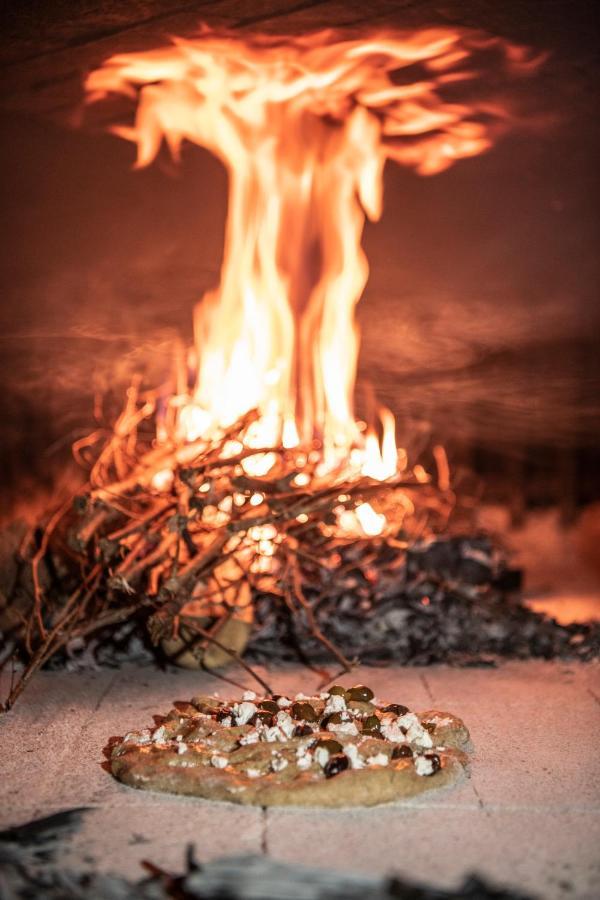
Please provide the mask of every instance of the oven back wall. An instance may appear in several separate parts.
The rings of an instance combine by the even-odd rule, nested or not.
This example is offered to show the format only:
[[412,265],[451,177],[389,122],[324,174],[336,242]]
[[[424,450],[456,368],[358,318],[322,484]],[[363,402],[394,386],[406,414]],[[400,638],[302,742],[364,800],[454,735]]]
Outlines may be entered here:
[[[532,454],[542,467],[574,454],[593,470],[599,377],[595,339],[598,328],[595,197],[598,136],[593,122],[596,70],[590,50],[592,34],[583,4],[569,5],[568,22],[556,4],[540,24],[527,4],[509,5],[501,17],[483,2],[460,5],[465,23],[534,43],[553,52],[541,75],[527,85],[527,108],[539,111],[544,123],[514,133],[484,157],[465,161],[435,178],[423,179],[390,164],[386,173],[385,212],[381,223],[367,226],[364,239],[372,274],[358,312],[363,335],[359,381],[374,381],[379,395],[402,418],[427,419],[450,446],[481,467],[511,471],[512,460]],[[209,155],[189,146],[178,168],[165,155],[151,169],[132,173],[133,149],[91,125],[71,129],[38,99],[43,87],[21,102],[5,94],[1,119],[4,232],[0,248],[3,442],[1,473],[4,495],[24,476],[49,480],[68,455],[69,437],[92,425],[93,393],[119,395],[133,372],[143,370],[150,381],[167,372],[174,336],[190,337],[193,302],[218,281],[226,200],[226,173]],[[47,21],[44,47],[13,40],[12,55],[3,53],[10,80],[27,71],[31,55],[47,62],[47,79],[59,93],[64,71],[64,23]],[[337,4],[315,6],[313,19],[282,15],[261,24],[269,29],[327,24]],[[387,3],[388,21],[417,26],[440,20],[426,3],[413,5],[410,13]],[[244,4],[219,4],[223,16],[243,13]],[[94,41],[91,19],[77,41]],[[587,495],[597,490],[591,476]]]

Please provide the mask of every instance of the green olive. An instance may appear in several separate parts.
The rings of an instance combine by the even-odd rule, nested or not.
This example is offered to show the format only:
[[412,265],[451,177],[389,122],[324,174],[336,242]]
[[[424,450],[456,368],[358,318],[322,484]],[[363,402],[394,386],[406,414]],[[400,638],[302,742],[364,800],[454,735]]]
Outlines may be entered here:
[[380,731],[381,725],[379,718],[375,715],[371,715],[364,719],[362,725],[362,731]]
[[334,713],[325,717],[321,722],[321,729],[325,730],[330,723],[336,724],[340,724],[344,721],[342,717],[341,713]]
[[337,741],[333,739],[319,739],[316,743],[316,748],[323,748],[327,750],[332,755],[339,753],[343,751],[343,746]]
[[360,685],[360,684],[352,687],[345,692],[346,700],[350,701],[351,700],[368,702],[373,699],[374,695],[373,691],[365,685]]
[[280,711],[278,705],[275,701],[271,700],[263,700],[258,703],[259,709],[266,710],[275,715]]
[[346,689],[339,685],[333,685],[329,690],[329,695],[334,695],[345,696],[346,692]]
[[292,704],[291,711],[291,716],[295,719],[311,722],[317,721],[318,715],[313,706],[307,702],[296,702]]

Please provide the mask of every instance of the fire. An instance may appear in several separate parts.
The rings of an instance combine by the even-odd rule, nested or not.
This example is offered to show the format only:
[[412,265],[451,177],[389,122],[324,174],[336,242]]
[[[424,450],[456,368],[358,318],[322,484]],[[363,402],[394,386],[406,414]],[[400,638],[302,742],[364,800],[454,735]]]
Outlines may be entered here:
[[[485,152],[508,116],[505,107],[481,101],[468,104],[443,98],[445,93],[474,78],[473,54],[496,50],[507,70],[521,73],[534,65],[523,50],[496,39],[452,29],[432,29],[409,34],[378,34],[357,40],[329,31],[298,37],[243,37],[204,29],[194,40],[175,39],[165,49],[114,56],[87,78],[86,89],[91,100],[116,92],[138,100],[134,125],[112,130],[137,145],[137,167],[149,165],[164,142],[176,158],[185,140],[208,149],[225,165],[229,178],[228,214],[220,285],[197,305],[194,319],[195,345],[187,359],[180,359],[177,385],[159,427],[158,439],[185,443],[211,439],[253,409],[260,414],[245,433],[244,446],[261,452],[242,460],[247,475],[266,476],[277,460],[269,448],[319,447],[321,475],[341,469],[384,482],[406,468],[405,454],[396,448],[394,418],[388,410],[381,411],[382,440],[371,426],[364,435],[354,416],[353,398],[360,335],[353,315],[369,274],[361,242],[365,218],[375,221],[382,215],[383,169],[387,158],[411,167],[424,176],[438,173],[460,159]],[[357,519],[365,534],[380,533],[383,519],[367,504]],[[158,491],[170,487],[169,471],[159,471],[152,484]],[[232,457],[244,448],[231,446]]]

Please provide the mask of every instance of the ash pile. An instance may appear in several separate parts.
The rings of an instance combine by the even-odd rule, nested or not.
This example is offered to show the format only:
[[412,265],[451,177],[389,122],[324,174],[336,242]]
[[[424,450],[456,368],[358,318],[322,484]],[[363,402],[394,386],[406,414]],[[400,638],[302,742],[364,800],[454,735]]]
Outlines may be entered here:
[[[342,552],[344,575],[319,584],[314,580],[308,593],[317,624],[329,641],[344,648],[347,654],[369,664],[393,663],[405,665],[422,665],[440,663],[459,665],[492,665],[501,658],[561,658],[585,661],[600,657],[600,624],[592,622],[561,625],[552,618],[528,608],[521,599],[522,571],[510,567],[505,557],[488,536],[435,537],[413,544],[399,568],[397,556],[385,545],[363,567],[354,547]],[[257,599],[257,625],[247,653],[251,658],[264,663],[274,659],[324,661],[323,645],[315,639],[306,616],[291,616],[287,607],[264,595]]]

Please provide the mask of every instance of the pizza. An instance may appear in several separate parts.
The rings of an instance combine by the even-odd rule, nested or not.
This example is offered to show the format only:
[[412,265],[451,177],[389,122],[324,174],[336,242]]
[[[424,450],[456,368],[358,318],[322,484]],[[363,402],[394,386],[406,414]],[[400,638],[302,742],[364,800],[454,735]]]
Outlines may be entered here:
[[331,807],[370,806],[402,799],[455,782],[465,773],[469,735],[464,723],[454,715],[434,710],[416,714],[403,705],[378,701],[370,688],[362,684],[347,688],[337,685],[315,695],[296,694],[293,698],[277,694],[261,697],[248,690],[239,700],[226,702],[211,696],[197,696],[189,702],[177,702],[165,717],[155,717],[155,726],[114,739],[109,748],[111,771],[118,780],[137,788],[261,806],[312,806]]

